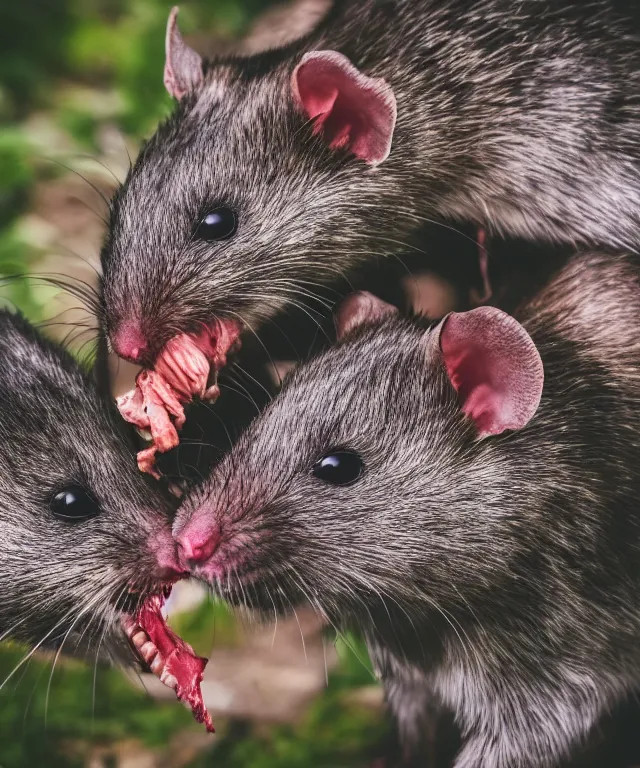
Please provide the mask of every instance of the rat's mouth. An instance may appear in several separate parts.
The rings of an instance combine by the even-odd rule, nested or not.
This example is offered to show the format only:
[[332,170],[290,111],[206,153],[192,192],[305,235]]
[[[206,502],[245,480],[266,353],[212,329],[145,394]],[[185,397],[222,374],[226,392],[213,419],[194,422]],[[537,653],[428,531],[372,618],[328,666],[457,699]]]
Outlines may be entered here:
[[185,702],[191,709],[196,720],[205,725],[208,732],[214,732],[213,722],[205,706],[200,686],[207,660],[197,656],[192,648],[168,627],[162,611],[166,599],[170,593],[172,587],[166,587],[161,594],[153,594],[149,596],[134,615],[124,614],[122,620],[123,629],[138,657],[162,683],[175,691],[178,700]]
[[217,382],[218,373],[226,364],[227,354],[239,346],[240,323],[233,320],[216,320],[198,333],[180,334],[169,340],[159,355],[152,369],[144,369],[139,374],[134,388],[117,399],[117,404],[121,414],[127,421],[137,426],[145,438],[151,441],[150,446],[138,453],[138,465],[140,470],[159,477],[155,464],[156,453],[170,450],[179,444],[178,430],[185,424],[184,404],[196,398],[212,402],[221,394]]

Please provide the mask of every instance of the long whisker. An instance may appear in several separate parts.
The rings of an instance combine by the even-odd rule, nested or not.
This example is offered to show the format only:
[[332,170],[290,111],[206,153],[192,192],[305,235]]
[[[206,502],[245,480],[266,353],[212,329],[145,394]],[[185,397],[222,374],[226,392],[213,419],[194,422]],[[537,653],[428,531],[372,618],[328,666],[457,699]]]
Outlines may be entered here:
[[115,181],[118,187],[120,187],[124,184],[106,164],[96,157],[90,154],[86,153],[77,153],[74,157],[89,159],[100,165],[102,167],[110,174]]
[[[60,161],[50,157],[43,157],[42,159],[47,162],[50,162],[59,166],[76,175],[95,191],[98,194],[105,204],[108,211],[110,208],[110,202],[108,199],[100,189],[79,172],[70,166],[65,164]],[[94,211],[99,218],[108,226],[108,221]]]
[[70,634],[82,616],[79,615],[71,624],[68,628],[59,647],[56,652],[52,664],[45,697],[45,705],[44,720],[45,728],[47,727],[48,719],[48,710],[51,687],[56,665],[59,658],[62,652],[63,647]]

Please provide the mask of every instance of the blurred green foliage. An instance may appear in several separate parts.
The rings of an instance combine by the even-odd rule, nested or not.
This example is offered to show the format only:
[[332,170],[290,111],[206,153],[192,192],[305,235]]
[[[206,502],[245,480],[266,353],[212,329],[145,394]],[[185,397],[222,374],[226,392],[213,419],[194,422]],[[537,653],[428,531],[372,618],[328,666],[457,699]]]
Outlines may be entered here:
[[0,227],[6,226],[14,216],[20,212],[26,204],[28,199],[28,192],[35,179],[35,173],[31,157],[31,149],[27,141],[17,128],[12,127],[3,129],[0,135]]
[[[174,702],[158,703],[133,686],[122,674],[95,664],[92,658],[85,663],[57,658],[52,653],[48,659],[29,658],[29,649],[13,644],[6,644],[0,648],[0,761],[3,768],[79,768],[85,764],[91,748],[116,749],[121,742],[132,741],[162,753],[178,733],[202,731],[189,712]],[[330,676],[326,690],[309,708],[297,724],[260,729],[249,723],[231,723],[188,767],[195,768],[217,765],[232,768],[354,768],[366,765],[376,754],[388,736],[386,724],[381,721],[380,713],[352,699],[352,690],[373,684],[365,647],[355,636],[336,641],[340,664]],[[228,643],[235,637],[233,618],[226,607],[205,602],[190,617],[182,616],[174,625],[190,642],[208,632],[208,648],[213,631],[227,633],[225,639]]]
[[[46,105],[55,107],[56,87],[66,80],[113,88],[122,96],[121,124],[127,132],[138,135],[149,129],[167,109],[170,103],[162,85],[165,25],[172,3],[161,0],[26,0],[2,3],[0,9],[0,82],[2,90],[0,117],[7,119],[24,116],[29,110]],[[266,0],[190,0],[181,10],[180,26],[186,34],[195,30],[221,39],[241,35],[255,14],[269,4]]]
[[0,4],[0,98],[0,115],[7,119],[25,114],[37,100],[44,98],[51,83],[51,73],[64,71],[67,43],[73,24],[73,15],[71,5],[67,0],[31,0],[24,2],[13,1]]
[[0,274],[4,279],[1,294],[10,305],[17,307],[33,319],[40,319],[40,309],[32,291],[30,283],[22,278],[28,270],[33,253],[21,239],[16,224],[16,219],[28,206],[30,190],[36,179],[35,165],[32,156],[32,148],[19,130],[13,126],[0,130]]
[[215,764],[231,768],[365,768],[377,755],[378,745],[383,743],[385,732],[379,717],[368,708],[355,705],[335,693],[329,692],[314,703],[300,724],[273,728],[266,733],[257,736],[244,729],[236,729],[217,747],[213,755],[204,754],[192,764],[191,768],[204,768]]
[[216,647],[233,647],[238,644],[240,637],[239,626],[230,608],[220,602],[209,600],[204,601],[192,611],[179,614],[172,618],[172,626],[177,633],[191,645],[198,654],[205,656],[210,652],[213,643]]
[[[170,702],[159,704],[134,688],[124,676],[104,668],[94,669],[91,664],[58,659],[54,669],[52,661],[30,660],[19,667],[0,692],[0,762],[4,768],[20,768],[46,766],[72,768],[83,765],[88,746],[113,743],[132,737],[150,747],[162,747],[176,730],[187,728],[198,729],[187,710]],[[28,653],[28,649],[16,646],[5,646],[0,653],[0,680],[5,680]]]
[[213,764],[231,768],[356,768],[368,766],[378,757],[388,736],[388,725],[380,718],[380,713],[363,704],[353,700],[352,690],[372,686],[373,677],[365,646],[355,635],[348,635],[335,641],[340,663],[338,667],[329,677],[327,689],[312,705],[298,724],[275,727],[259,733],[248,724],[236,723],[217,746],[213,754],[203,754],[189,768],[209,768]]

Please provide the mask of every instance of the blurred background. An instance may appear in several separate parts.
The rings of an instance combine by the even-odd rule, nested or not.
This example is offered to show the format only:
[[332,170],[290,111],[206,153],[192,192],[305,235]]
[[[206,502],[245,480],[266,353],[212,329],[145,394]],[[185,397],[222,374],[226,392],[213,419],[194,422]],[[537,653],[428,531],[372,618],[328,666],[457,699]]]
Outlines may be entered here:
[[[202,688],[218,729],[216,736],[209,736],[156,680],[95,666],[94,658],[82,662],[35,653],[7,643],[0,646],[0,768],[55,767],[134,768],[218,766],[268,768],[370,766],[388,739],[381,695],[373,679],[364,647],[356,637],[337,638],[305,611],[275,626],[254,627],[234,617],[224,606],[213,604],[203,589],[186,584],[170,598],[170,621],[201,655],[212,656]],[[96,320],[83,303],[83,285],[95,286],[108,199],[124,176],[142,141],[172,106],[162,86],[165,23],[172,3],[161,0],[0,0],[0,296],[3,304],[17,308],[85,360],[90,360]],[[181,26],[186,37],[203,52],[234,46],[242,36],[246,50],[261,46],[291,8],[269,6],[269,0],[190,0],[181,7]],[[304,20],[322,0],[303,0],[295,5]]]

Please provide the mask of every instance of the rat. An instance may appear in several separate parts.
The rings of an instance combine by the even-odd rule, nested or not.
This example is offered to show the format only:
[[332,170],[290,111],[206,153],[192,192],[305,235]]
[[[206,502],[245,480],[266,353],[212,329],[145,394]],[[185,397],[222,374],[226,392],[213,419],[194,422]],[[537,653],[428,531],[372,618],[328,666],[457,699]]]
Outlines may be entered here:
[[[640,190],[636,110],[640,91],[640,19],[636,8],[610,0],[589,3],[493,0],[339,0],[298,40],[252,55],[228,54],[206,61],[181,39],[175,7],[168,19],[164,83],[179,106],[143,149],[112,204],[109,232],[103,249],[101,295],[104,332],[118,355],[151,368],[160,360],[165,372],[151,377],[121,405],[124,417],[149,433],[152,443],[139,457],[140,468],[157,475],[156,454],[177,447],[183,403],[203,394],[215,398],[215,377],[241,330],[251,331],[283,307],[296,305],[326,283],[375,258],[405,251],[424,221],[446,217],[475,224],[480,228],[478,257],[484,278],[479,304],[491,295],[485,232],[572,244],[586,243],[635,249],[639,230]],[[166,378],[166,357],[180,361]],[[207,361],[213,370],[209,382],[202,380]],[[149,406],[157,418],[144,415]]]
[[340,631],[355,625],[364,634],[408,753],[419,754],[434,700],[453,713],[463,741],[454,768],[542,768],[558,765],[580,746],[603,715],[640,685],[640,517],[637,501],[640,491],[640,344],[640,265],[636,257],[583,252],[568,260],[536,295],[510,315],[488,306],[448,314],[438,322],[405,317],[367,292],[349,297],[337,312],[338,343],[288,374],[281,391],[202,484],[189,492],[178,511],[173,527],[183,566],[231,602],[244,601],[269,616],[308,601]]
[[111,403],[100,396],[91,373],[83,370],[64,348],[44,338],[20,316],[0,310],[0,537],[2,544],[0,638],[24,642],[30,649],[23,662],[38,648],[141,666],[152,672],[193,706],[195,717],[213,728],[199,697],[199,683],[205,663],[167,627],[161,610],[174,582],[186,575],[177,560],[170,522],[176,504],[160,487],[138,472],[129,436]]
[[170,339],[194,332],[205,355],[221,358],[231,334],[220,332],[221,324],[251,329],[326,282],[377,256],[400,253],[424,220],[448,218],[475,223],[492,233],[542,241],[637,249],[640,229],[640,16],[636,5],[609,0],[587,2],[526,0],[338,0],[306,35],[285,45],[251,55],[228,55],[205,60],[182,40],[173,8],[167,29],[164,83],[178,106],[147,143],[112,202],[109,231],[103,248],[101,289],[104,331],[118,356],[150,366]]

